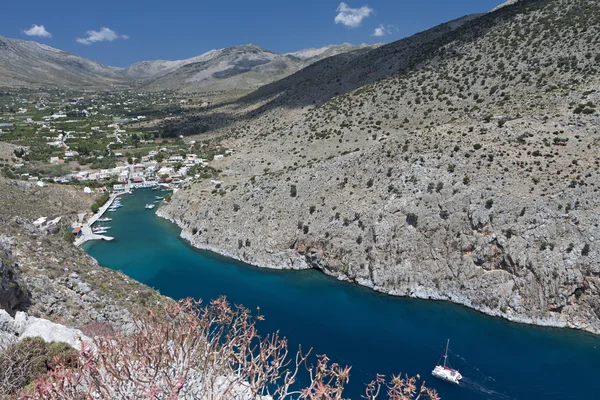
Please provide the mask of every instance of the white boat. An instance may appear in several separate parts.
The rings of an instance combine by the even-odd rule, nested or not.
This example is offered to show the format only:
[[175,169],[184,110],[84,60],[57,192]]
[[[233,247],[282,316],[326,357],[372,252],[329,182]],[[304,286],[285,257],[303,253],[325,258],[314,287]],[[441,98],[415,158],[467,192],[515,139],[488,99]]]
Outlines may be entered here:
[[146,204],[145,207],[147,209],[152,209],[156,206],[153,204]]
[[97,230],[93,231],[94,234],[101,235],[107,233],[107,230]]
[[442,365],[437,365],[432,372],[432,375],[437,378],[444,380],[448,382],[453,383],[458,385],[461,379],[463,378],[459,371],[451,368],[447,366],[447,362],[449,343],[449,339],[445,351],[445,353],[441,356],[445,359]]
[[97,222],[108,222],[112,221],[112,218],[100,218],[102,219],[98,219]]
[[155,200],[159,200],[159,201],[164,199],[164,198],[159,196],[155,196]]

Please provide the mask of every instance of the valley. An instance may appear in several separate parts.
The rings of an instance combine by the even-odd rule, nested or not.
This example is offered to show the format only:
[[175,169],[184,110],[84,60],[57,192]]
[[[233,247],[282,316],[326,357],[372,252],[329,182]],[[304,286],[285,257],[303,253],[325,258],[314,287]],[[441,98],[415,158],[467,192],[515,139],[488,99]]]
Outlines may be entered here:
[[[547,398],[577,398],[597,392],[591,375],[600,327],[600,77],[600,2],[596,0],[511,0],[490,11],[462,16],[396,41],[366,45],[340,44],[279,53],[251,44],[215,49],[187,59],[141,61],[126,67],[112,67],[33,41],[0,37],[0,309],[0,366],[37,323],[55,329],[73,346],[119,336],[118,346],[151,340],[154,332],[168,332],[180,319],[165,318],[153,333],[138,327],[163,312],[191,316],[188,306],[178,309],[173,300],[205,298],[207,309],[197,313],[230,312],[221,294],[252,309],[249,313],[236,309],[236,317],[265,311],[267,332],[283,331],[293,346],[311,346],[338,363],[356,365],[359,379],[348,386],[351,398],[358,398],[379,364],[386,375],[397,373],[399,367],[414,377],[429,372],[432,355],[450,336],[467,376],[464,387],[426,386],[439,389],[442,399],[533,398],[554,384]],[[114,212],[113,242],[85,243],[84,251],[73,245],[87,219],[117,192],[126,206]],[[217,364],[226,373],[209,377],[220,385],[233,378],[232,388],[248,399],[252,382],[243,374]],[[547,369],[526,375],[511,365],[525,365],[548,353]],[[561,368],[571,362],[570,383],[582,378],[575,394],[560,382]],[[373,10],[340,4],[335,23],[348,11],[367,19]],[[328,371],[341,388],[347,373],[334,364]],[[163,197],[143,188],[159,185],[174,191]],[[14,396],[41,376],[25,379],[9,395]],[[205,378],[194,377],[185,390],[192,393]],[[222,358],[233,365],[240,360],[234,352]],[[314,377],[300,383],[319,391]],[[258,338],[252,322],[247,344]],[[394,25],[380,25],[380,34],[393,31]],[[418,386],[408,378],[392,385]],[[437,393],[423,388],[428,399],[438,399]],[[145,355],[128,348],[135,361]],[[225,346],[215,346],[214,362]],[[0,399],[7,393],[0,378]]]

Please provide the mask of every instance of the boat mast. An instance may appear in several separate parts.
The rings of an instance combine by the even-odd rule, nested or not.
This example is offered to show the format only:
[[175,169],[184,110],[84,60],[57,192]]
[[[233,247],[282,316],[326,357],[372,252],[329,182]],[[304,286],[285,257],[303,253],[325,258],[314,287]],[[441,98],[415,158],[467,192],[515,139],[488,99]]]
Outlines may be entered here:
[[447,343],[447,344],[444,356],[444,368],[446,367],[446,363],[448,354],[449,340],[448,338]]

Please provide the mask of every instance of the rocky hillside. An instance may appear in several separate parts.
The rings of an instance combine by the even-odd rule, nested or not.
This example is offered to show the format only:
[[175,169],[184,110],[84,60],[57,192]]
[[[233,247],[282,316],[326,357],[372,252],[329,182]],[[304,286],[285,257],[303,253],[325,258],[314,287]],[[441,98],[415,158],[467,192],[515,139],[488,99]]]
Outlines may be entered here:
[[[600,333],[600,207],[597,194],[600,183],[599,131],[600,127],[600,2],[596,0],[523,0],[466,22],[426,41],[404,40],[367,53],[360,61],[365,67],[375,52],[390,52],[388,64],[371,64],[372,72],[383,77],[324,103],[329,93],[314,90],[315,107],[306,107],[313,86],[292,75],[285,81],[297,83],[280,92],[273,84],[245,100],[243,118],[234,118],[210,132],[211,137],[235,148],[235,154],[212,164],[224,174],[218,188],[203,181],[182,188],[159,213],[177,222],[183,229],[182,235],[197,247],[212,249],[260,266],[279,268],[317,268],[328,274],[396,295],[449,300],[512,320],[571,327]],[[331,71],[326,79],[337,75],[341,87],[352,89],[359,77],[347,81],[343,71]],[[215,115],[230,112],[233,108],[214,109]]]
[[[53,185],[42,188],[28,182],[10,181],[0,178],[0,233],[0,308],[12,315],[23,310],[33,317],[45,318],[72,327],[79,328],[93,336],[98,329],[129,329],[132,312],[141,307],[149,307],[166,300],[153,290],[128,278],[122,274],[99,266],[95,260],[63,239],[65,229],[74,220],[78,218],[77,214],[89,209],[92,199],[73,187]],[[35,226],[30,222],[41,217],[63,217],[59,224],[41,228]]]

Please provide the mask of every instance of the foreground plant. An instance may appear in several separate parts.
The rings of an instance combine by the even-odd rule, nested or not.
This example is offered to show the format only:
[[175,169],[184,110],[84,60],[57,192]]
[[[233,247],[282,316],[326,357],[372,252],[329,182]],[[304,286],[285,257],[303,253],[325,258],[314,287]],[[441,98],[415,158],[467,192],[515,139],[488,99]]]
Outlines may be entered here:
[[[318,356],[315,365],[308,364],[310,352],[304,353],[300,350],[292,360],[288,356],[288,342],[277,333],[260,338],[255,325],[262,317],[253,318],[247,309],[238,306],[232,307],[223,297],[205,306],[198,302],[191,300],[169,305],[136,318],[137,333],[129,335],[123,334],[94,338],[94,347],[83,346],[76,366],[60,366],[38,380],[32,393],[22,394],[22,398],[37,399],[281,399],[291,398],[306,399],[342,399],[345,386],[349,382],[350,368],[333,363],[325,356]],[[417,391],[416,379],[395,377],[387,384],[381,375],[367,387],[365,399],[376,400],[383,386],[387,387],[387,396],[394,400],[438,399],[437,394],[423,386]],[[307,372],[309,384],[304,388],[296,388],[299,371]]]

